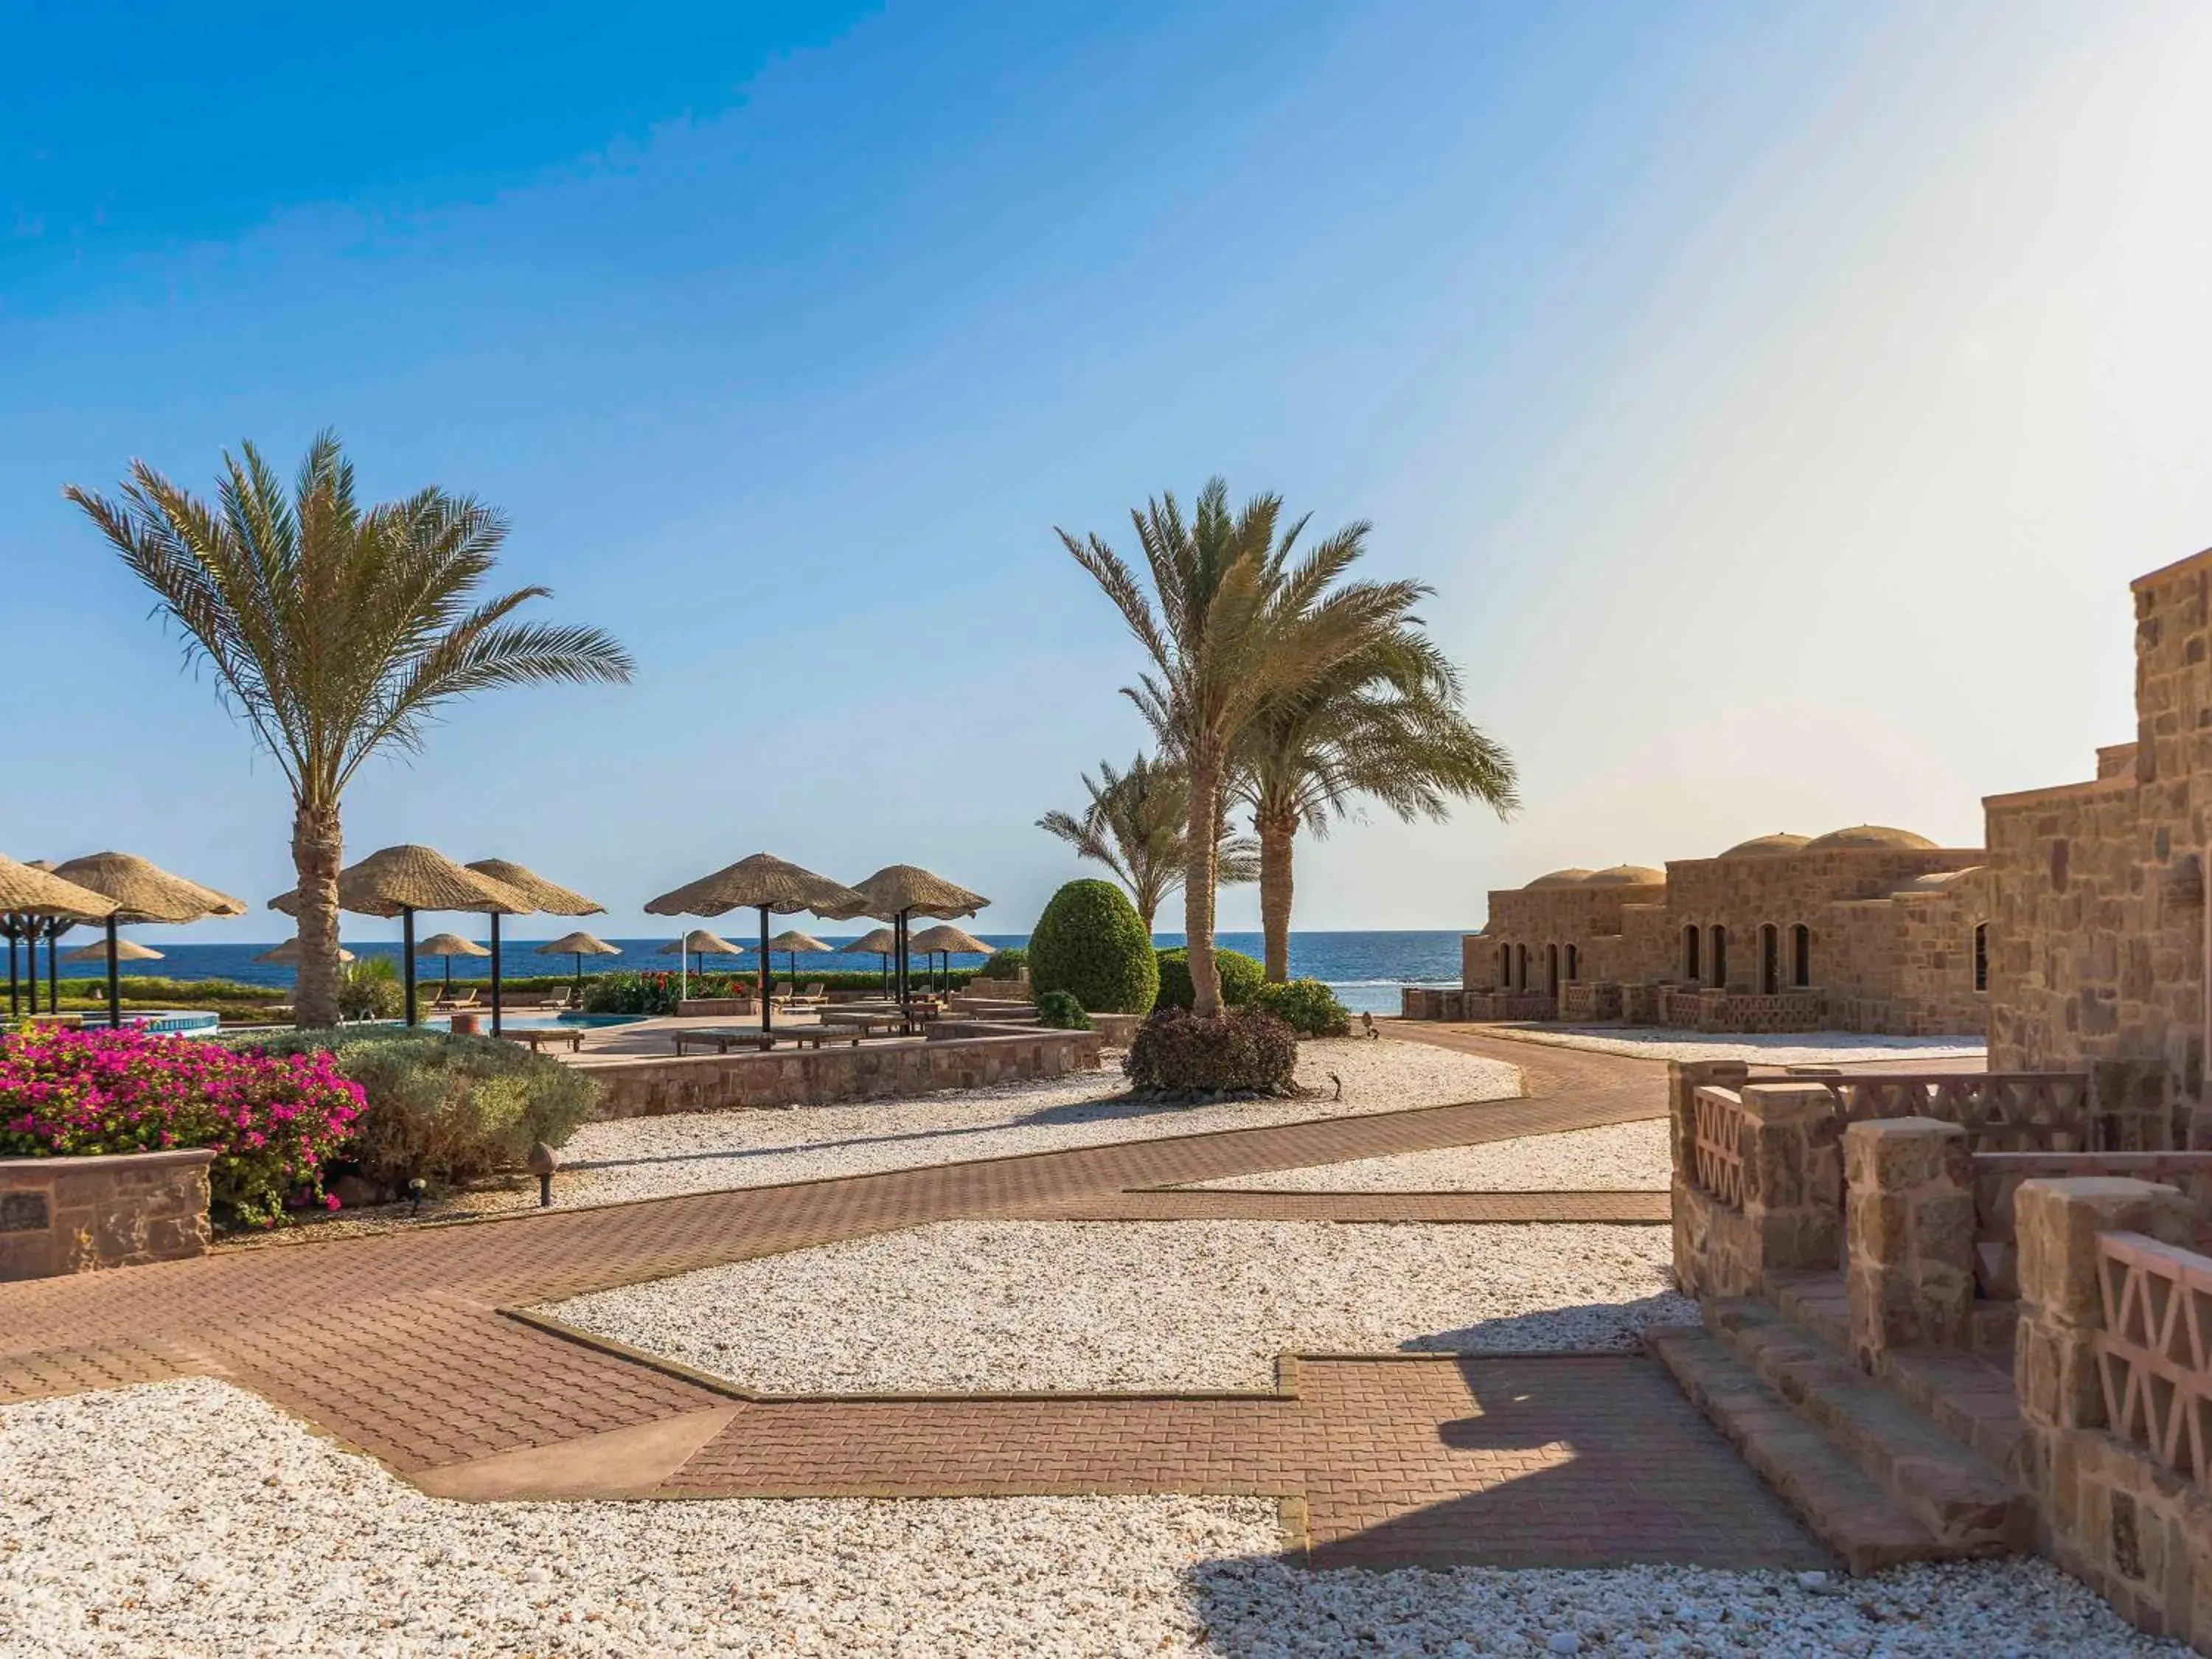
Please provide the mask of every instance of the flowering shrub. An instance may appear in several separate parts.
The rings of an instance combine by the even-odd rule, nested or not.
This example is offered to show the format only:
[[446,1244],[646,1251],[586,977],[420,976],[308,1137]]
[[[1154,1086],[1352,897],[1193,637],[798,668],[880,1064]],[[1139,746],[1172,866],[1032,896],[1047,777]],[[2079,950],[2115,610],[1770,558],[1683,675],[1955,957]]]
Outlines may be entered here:
[[23,1031],[0,1038],[0,1156],[93,1155],[205,1146],[217,1151],[210,1170],[212,1218],[223,1226],[270,1225],[295,1194],[320,1198],[323,1168],[349,1136],[364,1104],[362,1087],[339,1075],[328,1052],[286,1056],[241,1053],[218,1042],[125,1030]]
[[1255,1008],[1233,1008],[1209,1019],[1177,1008],[1157,1010],[1139,1026],[1123,1065],[1134,1091],[1173,1098],[1192,1098],[1226,1094],[1289,1095],[1295,1092],[1296,1036],[1279,1018]]

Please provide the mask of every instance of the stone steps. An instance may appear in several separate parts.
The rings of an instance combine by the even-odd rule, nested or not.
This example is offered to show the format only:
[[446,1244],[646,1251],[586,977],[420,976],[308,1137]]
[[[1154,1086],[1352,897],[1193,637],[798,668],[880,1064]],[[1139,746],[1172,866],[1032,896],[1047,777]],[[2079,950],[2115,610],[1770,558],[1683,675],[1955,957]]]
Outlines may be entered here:
[[1868,1475],[1815,1425],[1797,1413],[1722,1340],[1699,1326],[1650,1327],[1643,1334],[1645,1346],[1673,1376],[1688,1399],[1738,1448],[1746,1460],[1856,1575],[1907,1562],[1949,1558],[1961,1553],[1946,1547]]
[[1815,1332],[1790,1322],[1762,1300],[1715,1299],[1704,1309],[1706,1325],[1765,1384],[1827,1437],[1869,1479],[1881,1486],[1949,1556],[1996,1555],[2030,1547],[2033,1537],[2034,1513],[2025,1494],[1991,1462],[1937,1425],[1896,1387],[1868,1376]]

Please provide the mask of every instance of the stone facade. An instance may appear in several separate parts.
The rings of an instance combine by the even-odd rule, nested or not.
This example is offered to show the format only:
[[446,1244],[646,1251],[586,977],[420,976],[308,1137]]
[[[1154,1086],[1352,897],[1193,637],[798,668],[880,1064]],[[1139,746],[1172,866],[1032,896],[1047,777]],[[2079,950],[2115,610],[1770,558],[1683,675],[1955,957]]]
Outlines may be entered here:
[[1981,848],[1942,848],[1908,832],[1863,825],[1813,839],[1785,835],[1762,836],[1711,858],[1670,860],[1663,872],[1642,866],[1551,872],[1522,888],[1492,892],[1486,928],[1462,941],[1462,1018],[1550,1018],[1680,1025],[1708,1031],[1783,1031],[1823,1029],[1910,1033],[1982,1033],[1985,1024],[1990,899]]
[[1842,1250],[1840,1121],[1832,1095],[1816,1085],[1747,1082],[1747,1068],[1736,1062],[1677,1062],[1669,1064],[1672,1214],[1674,1272],[1684,1292],[1697,1297],[1736,1297],[1759,1291],[1769,1272],[1834,1267]]
[[1843,1134],[1846,1189],[1847,1279],[1852,1349],[1862,1368],[1873,1373],[1889,1348],[1968,1344],[1974,1298],[1975,1205],[1971,1158],[1964,1127],[1930,1118],[1907,1117],[1852,1123]]
[[198,1255],[210,1239],[209,1166],[216,1154],[209,1148],[118,1155],[0,1159],[0,1281],[37,1278]]
[[590,1074],[601,1088],[595,1117],[614,1119],[738,1108],[822,1104],[958,1089],[1098,1069],[1102,1043],[1097,1031],[1042,1031],[919,1042],[887,1043],[667,1059],[612,1060],[589,1066]]
[[2100,750],[2094,781],[1986,799],[1993,921],[1991,1065],[2093,1068],[2109,1094],[2133,1087],[2144,1099],[2172,1102],[2177,1140],[2203,1139],[2193,1105],[2203,1095],[2207,1035],[2205,860],[2212,834],[2212,551],[2141,577],[2135,583],[2137,740]]

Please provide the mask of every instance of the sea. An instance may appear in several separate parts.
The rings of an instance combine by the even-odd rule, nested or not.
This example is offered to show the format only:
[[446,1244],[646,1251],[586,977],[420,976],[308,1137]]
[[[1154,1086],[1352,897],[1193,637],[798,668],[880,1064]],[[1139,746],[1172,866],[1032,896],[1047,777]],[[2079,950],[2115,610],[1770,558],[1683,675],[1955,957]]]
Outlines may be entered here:
[[[1402,986],[1455,986],[1460,982],[1462,931],[1293,932],[1289,938],[1291,975],[1322,980],[1352,1010],[1396,1014]],[[291,967],[254,960],[276,942],[167,945],[151,928],[138,930],[139,942],[164,952],[160,961],[120,964],[122,974],[184,980],[217,979],[289,988],[295,978]],[[582,958],[585,975],[626,969],[674,969],[675,957],[661,953],[672,938],[611,939],[622,955]],[[501,971],[506,976],[574,972],[573,956],[541,954],[538,940],[501,939]],[[865,969],[878,965],[878,957],[802,951],[796,957],[795,975]],[[692,967],[718,973],[745,969],[757,956],[757,946],[741,956],[693,957]],[[451,977],[457,981],[489,980],[489,957],[453,957]],[[1223,933],[1217,944],[1259,957],[1263,945],[1258,933]],[[349,942],[347,948],[362,957],[398,957],[397,942]],[[64,978],[97,977],[105,969],[97,963],[64,963],[60,965]],[[996,948],[1026,945],[1027,934],[976,935]],[[444,979],[444,963],[429,958],[417,967],[423,981]],[[794,971],[788,952],[773,952],[775,975],[790,979]],[[948,964],[955,969],[980,966],[984,957],[955,953]],[[1182,933],[1155,935],[1163,949],[1182,945]],[[94,937],[87,932],[62,940],[64,952]],[[824,942],[836,946],[850,940],[818,934]]]

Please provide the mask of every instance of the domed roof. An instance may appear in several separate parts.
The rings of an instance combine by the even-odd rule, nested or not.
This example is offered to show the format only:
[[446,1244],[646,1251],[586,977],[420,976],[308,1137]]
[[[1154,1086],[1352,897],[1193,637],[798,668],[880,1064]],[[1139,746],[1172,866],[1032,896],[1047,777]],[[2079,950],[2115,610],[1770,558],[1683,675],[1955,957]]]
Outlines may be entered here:
[[1806,850],[1851,849],[1933,849],[1936,843],[1915,833],[1891,827],[1863,824],[1840,829],[1818,837],[1806,844]]
[[1584,885],[1601,886],[1663,884],[1667,879],[1663,871],[1646,866],[1620,865],[1599,871],[1587,877]]
[[1569,867],[1546,873],[1525,884],[1528,890],[1583,884],[1594,872],[1582,867]]
[[1765,856],[1797,852],[1809,844],[1808,837],[1785,832],[1778,832],[1753,838],[1731,847],[1718,855],[1723,858]]

